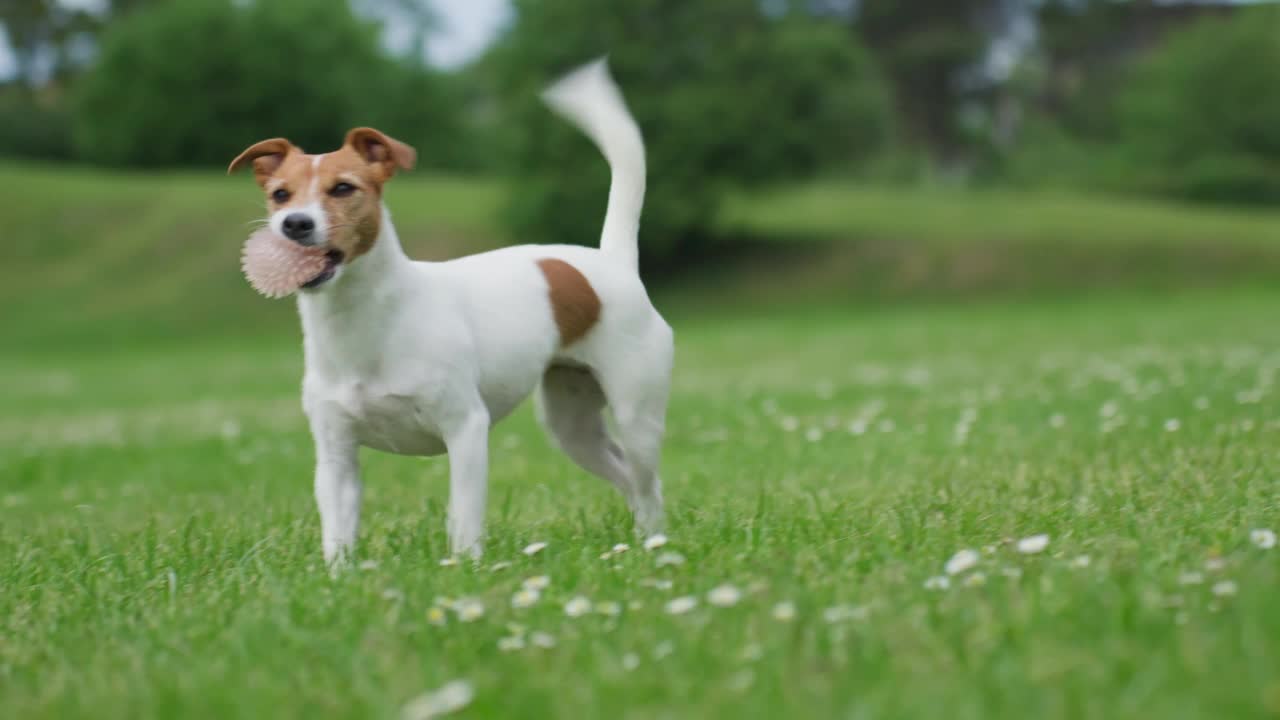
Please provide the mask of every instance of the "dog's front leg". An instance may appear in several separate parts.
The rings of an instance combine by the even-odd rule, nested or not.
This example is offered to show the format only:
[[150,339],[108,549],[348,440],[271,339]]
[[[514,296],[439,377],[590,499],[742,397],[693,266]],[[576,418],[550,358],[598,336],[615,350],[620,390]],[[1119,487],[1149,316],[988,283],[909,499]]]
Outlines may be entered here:
[[445,438],[450,464],[450,494],[447,523],[451,552],[456,555],[463,554],[480,557],[482,549],[487,493],[489,415],[481,408],[469,413]]
[[326,562],[331,568],[348,560],[354,547],[359,525],[362,489],[358,463],[358,446],[346,425],[335,418],[318,415],[311,418],[311,426],[316,452],[315,495],[321,519],[323,553]]

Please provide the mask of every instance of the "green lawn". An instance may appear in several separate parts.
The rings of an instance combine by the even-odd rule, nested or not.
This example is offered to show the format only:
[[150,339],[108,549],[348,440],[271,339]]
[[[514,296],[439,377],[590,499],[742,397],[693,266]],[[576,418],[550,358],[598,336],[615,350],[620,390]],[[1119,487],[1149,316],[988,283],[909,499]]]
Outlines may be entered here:
[[[713,321],[675,316],[680,351],[664,471],[673,524],[669,546],[649,553],[636,547],[618,497],[550,450],[525,410],[495,432],[490,547],[482,566],[441,567],[446,463],[368,454],[361,568],[332,579],[322,570],[309,486],[310,447],[297,401],[299,358],[293,334],[255,343],[216,342],[88,354],[38,354],[0,358],[0,506],[0,696],[10,717],[393,717],[416,694],[461,678],[475,689],[469,717],[940,717],[971,718],[1263,717],[1280,712],[1280,552],[1251,544],[1251,529],[1280,529],[1275,381],[1280,362],[1279,292],[1229,292],[1164,298],[864,311],[832,306]],[[482,618],[431,625],[431,609],[464,596],[483,604]],[[981,562],[937,591],[924,586],[964,547],[979,550]],[[551,579],[535,607],[515,610],[510,600],[526,577]],[[710,605],[707,592],[726,583],[743,592],[734,608]],[[1044,532],[1051,540],[1042,554],[1021,555],[1011,541]],[[563,606],[580,594],[598,611],[569,618]],[[669,614],[665,604],[686,595],[699,601],[686,615]],[[795,620],[774,619],[774,607],[794,602]],[[533,647],[534,632],[550,635],[554,648]],[[659,567],[664,552],[678,553],[685,563]],[[520,549],[538,540],[549,546],[530,558]],[[632,542],[629,552],[601,559],[618,542]],[[500,651],[513,632],[527,647]]]
[[[1266,530],[1280,531],[1279,254],[1272,217],[1055,196],[819,187],[780,192],[726,208],[723,224],[783,251],[755,263],[693,270],[657,298],[677,331],[678,357],[664,469],[672,526],[667,547],[640,549],[619,497],[550,449],[526,407],[494,431],[489,551],[481,565],[443,566],[447,462],[367,454],[363,537],[356,568],[332,578],[322,566],[310,486],[311,448],[298,400],[301,360],[293,304],[256,298],[236,271],[238,246],[261,205],[251,182],[206,174],[130,175],[0,165],[6,256],[0,275],[0,707],[5,718],[396,717],[419,694],[461,680],[475,692],[460,717],[771,718],[1242,718],[1280,715],[1280,548],[1264,549]],[[398,181],[389,198],[412,254],[441,258],[501,243],[498,188],[489,182],[416,176]],[[524,580],[550,580],[532,608],[511,606]],[[938,587],[949,559],[968,548],[979,562]],[[1047,534],[1043,552],[1019,553],[1018,540]],[[863,303],[855,287],[889,290]]]

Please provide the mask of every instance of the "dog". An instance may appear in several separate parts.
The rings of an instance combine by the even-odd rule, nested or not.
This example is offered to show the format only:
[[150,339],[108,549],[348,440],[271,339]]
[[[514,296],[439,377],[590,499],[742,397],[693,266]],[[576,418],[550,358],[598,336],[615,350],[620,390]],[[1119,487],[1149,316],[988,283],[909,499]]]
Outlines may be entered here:
[[[416,150],[372,128],[353,128],[338,151],[309,155],[282,137],[252,144],[230,163],[229,174],[249,164],[267,197],[270,228],[296,243],[327,248],[325,270],[297,291],[306,360],[301,399],[315,445],[314,490],[321,520],[323,556],[330,566],[347,560],[356,544],[362,492],[357,450],[362,446],[401,455],[448,455],[450,472],[447,529],[451,554],[480,557],[483,549],[490,429],[536,390],[539,420],[555,443],[575,464],[613,484],[627,500],[640,535],[655,535],[664,528],[664,504],[658,470],[673,363],[674,331],[653,306],[638,273],[638,230],[646,183],[644,140],[603,58],[570,72],[544,91],[543,100],[594,142],[610,165],[611,183],[599,249],[572,245],[522,245],[442,262],[411,261],[403,251],[382,194],[396,171],[413,169]],[[612,417],[616,439],[606,424]]]

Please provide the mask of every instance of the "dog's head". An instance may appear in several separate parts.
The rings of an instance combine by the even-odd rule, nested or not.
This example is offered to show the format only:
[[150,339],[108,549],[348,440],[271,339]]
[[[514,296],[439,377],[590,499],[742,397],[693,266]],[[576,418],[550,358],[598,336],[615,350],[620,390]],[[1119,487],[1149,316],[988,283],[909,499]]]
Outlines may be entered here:
[[267,139],[250,146],[233,160],[228,169],[229,174],[251,162],[256,180],[266,194],[270,226],[274,232],[302,245],[326,247],[329,251],[330,269],[305,286],[310,289],[324,284],[336,276],[344,265],[352,262],[372,248],[380,232],[382,186],[392,178],[397,168],[411,169],[416,162],[416,150],[370,127],[350,130],[341,149],[326,154],[309,155],[284,138]]

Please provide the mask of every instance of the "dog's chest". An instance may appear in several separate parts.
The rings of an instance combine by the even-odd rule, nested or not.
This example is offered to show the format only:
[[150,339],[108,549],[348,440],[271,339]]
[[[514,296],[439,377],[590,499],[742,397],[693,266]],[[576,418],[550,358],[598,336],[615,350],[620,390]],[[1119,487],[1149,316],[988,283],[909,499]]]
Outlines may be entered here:
[[445,451],[445,446],[424,408],[418,396],[396,392],[376,383],[348,382],[331,388],[326,394],[330,403],[345,417],[359,444],[383,451],[408,455],[436,455]]

